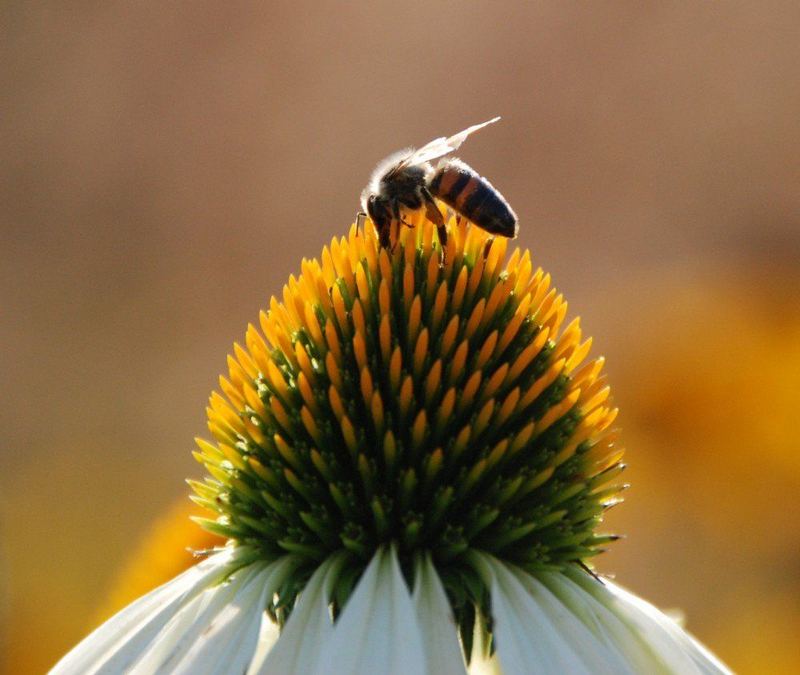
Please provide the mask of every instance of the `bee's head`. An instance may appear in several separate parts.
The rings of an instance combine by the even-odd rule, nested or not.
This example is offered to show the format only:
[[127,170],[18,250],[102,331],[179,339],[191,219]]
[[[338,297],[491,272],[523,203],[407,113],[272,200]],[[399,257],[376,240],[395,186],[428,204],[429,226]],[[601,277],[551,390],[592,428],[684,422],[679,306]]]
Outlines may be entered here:
[[388,212],[389,206],[387,198],[377,193],[373,192],[366,188],[361,197],[361,202],[362,210],[368,214],[373,222],[378,222],[382,219],[381,214]]

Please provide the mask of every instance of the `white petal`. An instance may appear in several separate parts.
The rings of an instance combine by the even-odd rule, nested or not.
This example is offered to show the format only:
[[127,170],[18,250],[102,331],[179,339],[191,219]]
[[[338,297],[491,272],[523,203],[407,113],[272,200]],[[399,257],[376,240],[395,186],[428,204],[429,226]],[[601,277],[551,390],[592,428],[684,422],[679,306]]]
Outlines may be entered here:
[[436,571],[429,557],[425,556],[417,566],[413,596],[417,619],[423,642],[428,673],[439,675],[462,675],[466,672],[461,650],[458,640],[456,623],[444,589]]
[[318,675],[326,675],[333,672],[355,675],[393,675],[399,673],[411,673],[423,675],[427,672],[422,641],[410,595],[394,552],[382,549],[375,555],[365,571],[335,625],[333,635],[323,647],[320,666],[317,670]]
[[643,672],[653,669],[655,661],[652,650],[638,633],[620,619],[616,614],[564,574],[559,572],[544,572],[536,575],[607,647],[620,653],[630,668],[635,672]]
[[503,675],[529,674],[533,672],[550,673],[626,673],[625,663],[615,654],[607,649],[543,584],[532,577],[489,556],[481,555],[475,558],[481,561],[480,567],[482,575],[490,586],[496,652]]
[[468,671],[469,675],[502,675],[502,671],[496,653],[490,653],[490,644],[485,643],[486,629],[484,621],[480,615],[476,615],[473,633],[472,651]]
[[[560,572],[541,572],[534,576],[486,555],[476,554],[473,558],[485,581],[490,585],[496,655],[503,675],[534,672],[553,673],[567,672],[652,673],[728,673],[727,668],[671,619],[646,602],[609,582],[598,580],[579,570]],[[476,668],[491,668],[491,661],[475,663]]]
[[210,587],[187,603],[175,613],[171,619],[148,646],[131,669],[135,673],[156,672],[160,665],[169,661],[171,653],[177,655],[175,662],[179,661],[180,655],[189,648],[190,642],[195,636],[192,632],[192,627],[196,624],[205,625],[233,599],[243,579],[247,578],[252,570],[238,570],[227,582]]
[[333,633],[333,623],[331,619],[329,605],[333,587],[344,559],[340,557],[330,557],[316,570],[302,591],[288,621],[277,642],[271,650],[262,649],[254,659],[248,675],[261,675],[287,673],[312,673],[319,666],[322,647]]
[[490,657],[483,655],[473,655],[468,670],[468,675],[503,675],[496,653]]
[[586,575],[572,572],[568,575],[581,587],[611,611],[645,642],[657,662],[667,672],[720,674],[730,672],[727,667],[672,620],[649,603],[606,580],[600,582]]
[[264,610],[269,599],[285,580],[294,567],[294,561],[288,557],[270,564],[255,563],[239,570],[223,583],[208,589],[183,607],[163,629],[131,672],[136,674],[163,673],[216,673],[245,672],[254,656],[262,621],[269,621]]
[[560,634],[564,635],[572,648],[593,673],[632,673],[636,672],[614,642],[606,640],[592,631],[579,616],[540,580],[518,568],[511,567],[510,571],[514,574],[553,623]]
[[130,667],[139,657],[156,635],[170,620],[180,607],[201,592],[208,586],[215,583],[240,565],[245,552],[239,549],[227,548],[201,562],[165,584],[137,600],[104,623],[61,659],[51,672],[55,674],[78,673],[82,675],[92,673],[119,673]]
[[262,663],[265,657],[277,643],[281,633],[280,627],[268,617],[264,617],[262,621],[256,647],[255,652],[247,672],[250,674],[257,665]]

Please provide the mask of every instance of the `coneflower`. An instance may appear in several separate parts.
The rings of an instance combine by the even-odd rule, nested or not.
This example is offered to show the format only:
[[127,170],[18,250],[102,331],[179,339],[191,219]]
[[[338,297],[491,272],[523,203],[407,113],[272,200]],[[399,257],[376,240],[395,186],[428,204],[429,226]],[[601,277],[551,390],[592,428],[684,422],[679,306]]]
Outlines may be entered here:
[[196,456],[210,474],[204,481],[191,481],[196,501],[215,513],[199,524],[230,541],[194,567],[121,611],[64,657],[53,672],[374,673],[520,673],[727,672],[725,667],[663,613],[591,572],[588,561],[616,537],[596,532],[604,511],[619,500],[622,451],[615,446],[614,416],[600,358],[586,362],[591,340],[583,340],[577,318],[562,329],[568,306],[526,251],[515,250],[506,261],[507,239],[494,237],[449,213],[447,251],[439,251],[434,224],[418,212],[396,235],[394,249],[381,248],[371,222],[326,246],[320,260],[303,260],[300,275],[283,288],[283,303],[274,298],[228,361],[229,373],[211,399],[208,413],[213,442],[199,440]]

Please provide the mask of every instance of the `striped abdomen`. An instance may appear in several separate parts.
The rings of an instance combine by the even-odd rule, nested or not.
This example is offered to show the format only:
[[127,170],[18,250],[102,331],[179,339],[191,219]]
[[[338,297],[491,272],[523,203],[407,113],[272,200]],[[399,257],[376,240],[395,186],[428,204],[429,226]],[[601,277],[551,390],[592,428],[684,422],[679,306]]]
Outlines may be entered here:
[[469,166],[457,159],[448,159],[440,162],[428,187],[433,195],[486,231],[508,237],[516,237],[518,230],[518,223],[516,215],[502,195],[484,178],[479,175]]

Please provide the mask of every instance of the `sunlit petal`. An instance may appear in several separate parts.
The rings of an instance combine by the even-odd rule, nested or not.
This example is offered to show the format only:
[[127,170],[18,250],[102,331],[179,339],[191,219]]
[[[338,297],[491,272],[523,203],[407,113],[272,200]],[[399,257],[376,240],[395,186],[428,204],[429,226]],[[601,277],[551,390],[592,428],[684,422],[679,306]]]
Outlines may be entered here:
[[312,673],[319,666],[322,649],[333,633],[333,622],[331,616],[329,599],[342,562],[341,557],[332,557],[318,568],[303,590],[289,620],[281,634],[280,639],[271,650],[261,650],[255,658],[248,673],[265,675],[273,673]]
[[162,631],[151,647],[133,669],[132,673],[175,672],[208,673],[244,672],[254,655],[262,619],[267,620],[264,611],[268,599],[278,588],[291,568],[291,561],[285,559],[269,565],[256,563],[238,571],[224,583],[209,589],[182,608]]
[[584,575],[572,573],[570,575],[578,585],[606,606],[638,635],[640,640],[644,639],[656,658],[669,672],[718,674],[730,672],[716,657],[703,647],[669,617],[645,601],[605,579],[602,583]]
[[527,674],[533,670],[546,673],[619,673],[629,672],[624,663],[606,648],[588,629],[535,578],[516,571],[489,556],[480,556],[484,574],[491,578],[492,610],[497,653],[502,671],[505,675]]
[[152,591],[116,614],[82,641],[55,666],[51,673],[121,672],[133,665],[156,636],[173,617],[179,608],[238,567],[245,551],[228,548],[196,565],[169,582]]
[[457,627],[443,587],[430,558],[426,556],[417,565],[413,598],[418,622],[424,646],[428,673],[439,675],[463,675],[466,671],[457,637]]
[[331,639],[323,646],[318,675],[339,672],[354,675],[374,675],[404,673],[427,673],[422,639],[418,626],[414,607],[395,553],[382,548],[372,559],[337,622]]

